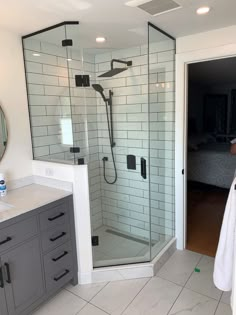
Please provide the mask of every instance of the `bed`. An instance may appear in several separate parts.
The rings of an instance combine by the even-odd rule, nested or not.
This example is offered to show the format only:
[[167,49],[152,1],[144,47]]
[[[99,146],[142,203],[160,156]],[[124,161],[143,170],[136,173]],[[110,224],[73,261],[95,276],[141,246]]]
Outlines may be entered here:
[[212,185],[223,188],[230,188],[233,180],[236,167],[236,156],[230,154],[230,144],[220,143],[212,143],[210,144],[203,144],[199,146],[197,151],[188,152],[188,180],[194,181],[206,184]]

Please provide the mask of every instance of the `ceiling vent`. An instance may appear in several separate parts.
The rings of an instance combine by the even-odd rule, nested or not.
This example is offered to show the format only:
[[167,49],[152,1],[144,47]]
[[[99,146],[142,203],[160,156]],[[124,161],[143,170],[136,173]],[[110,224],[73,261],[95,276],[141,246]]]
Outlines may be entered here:
[[168,12],[174,10],[181,8],[181,6],[176,2],[172,0],[153,0],[148,2],[147,2],[137,6],[139,8],[143,10],[149,14],[154,16]]

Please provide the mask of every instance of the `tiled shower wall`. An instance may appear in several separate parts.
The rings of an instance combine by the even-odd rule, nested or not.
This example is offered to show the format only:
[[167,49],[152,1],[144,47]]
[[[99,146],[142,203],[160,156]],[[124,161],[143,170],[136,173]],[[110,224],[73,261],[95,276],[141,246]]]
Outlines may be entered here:
[[[111,88],[113,92],[114,140],[116,144],[114,150],[118,175],[118,181],[113,185],[108,185],[101,176],[103,224],[141,237],[149,238],[150,224],[149,193],[151,198],[151,221],[152,239],[157,240],[174,235],[174,194],[173,190],[174,162],[174,44],[170,41],[150,45],[150,117],[148,108],[148,65],[147,46],[136,47],[99,55],[95,57],[97,76],[110,69],[110,60],[117,59],[132,60],[133,64],[128,70],[111,78],[102,79],[98,81],[105,89],[106,96]],[[110,182],[114,177],[113,166],[110,151],[104,102],[98,96],[98,119],[100,163],[102,168],[102,157],[107,156],[109,160],[106,165]],[[149,189],[148,179],[142,179],[140,172],[140,158],[144,157],[147,161],[147,169],[148,171],[149,141],[149,126],[150,128],[150,174],[151,184]],[[136,155],[137,170],[128,170],[126,159],[128,154]],[[148,123],[150,118],[150,127]]]
[[[61,118],[71,118],[72,110],[74,145],[81,147],[81,153],[75,157],[85,157],[88,163],[89,173],[91,211],[93,230],[103,225],[149,239],[150,224],[149,193],[151,198],[151,227],[153,240],[157,240],[174,235],[174,194],[173,189],[174,169],[174,47],[170,41],[150,45],[150,118],[148,108],[148,59],[146,46],[136,47],[93,56],[88,54],[83,54],[83,65],[80,51],[72,50],[72,61],[67,63],[67,56],[64,48],[46,43],[35,41],[27,41],[25,53],[34,150],[35,158],[44,159],[51,159],[74,162],[74,155],[69,153],[69,145],[62,144]],[[112,58],[132,60],[133,66],[126,71],[109,79],[97,80],[105,89],[106,95],[111,88],[114,94],[113,99],[114,134],[116,145],[114,150],[118,174],[118,179],[115,185],[107,185],[103,178],[102,157],[107,156],[110,160],[106,163],[107,169],[107,174],[112,181],[114,174],[110,151],[104,102],[99,95],[91,88],[75,88],[73,75],[81,73],[89,74],[93,83],[96,76],[110,69],[110,62]],[[147,161],[147,171],[149,164],[149,134],[150,136],[150,176],[151,184],[150,189],[148,180],[142,179],[140,172],[140,158],[144,157]],[[136,155],[137,170],[127,170],[126,158],[128,154]],[[40,52],[40,57],[33,56],[32,52]]]
[[[97,104],[94,90],[91,88],[75,88],[75,74],[80,74],[84,72],[93,78],[95,73],[95,63],[94,56],[87,54],[83,56],[83,64],[81,61],[81,52],[75,49],[70,52],[72,61],[67,61],[68,56],[65,48],[40,41],[27,39],[24,43],[29,100],[34,158],[44,160],[51,160],[74,163],[74,159],[81,157],[89,158],[88,168],[89,172],[90,194],[90,200],[92,212],[92,223],[95,228],[102,225],[101,191],[100,182],[99,155],[97,124]],[[80,147],[81,152],[75,155],[70,153],[70,149],[73,145]],[[64,127],[68,129],[62,131],[65,122],[70,124]],[[72,126],[70,126],[71,118],[73,127],[73,140],[72,137]],[[35,52],[41,56],[34,56]]]

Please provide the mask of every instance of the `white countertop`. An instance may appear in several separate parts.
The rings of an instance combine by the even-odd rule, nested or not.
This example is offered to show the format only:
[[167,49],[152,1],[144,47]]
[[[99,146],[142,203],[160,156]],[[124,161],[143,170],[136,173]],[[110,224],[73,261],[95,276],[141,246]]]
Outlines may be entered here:
[[[0,202],[1,206],[0,213],[0,222],[2,222],[13,218],[17,216],[25,213],[67,196],[71,195],[71,192],[40,185],[36,184],[34,184],[27,186],[23,187],[14,190],[8,191],[7,196],[3,197],[0,197]],[[4,207],[4,203],[2,206],[2,202],[12,206],[10,209],[7,205],[5,210]]]

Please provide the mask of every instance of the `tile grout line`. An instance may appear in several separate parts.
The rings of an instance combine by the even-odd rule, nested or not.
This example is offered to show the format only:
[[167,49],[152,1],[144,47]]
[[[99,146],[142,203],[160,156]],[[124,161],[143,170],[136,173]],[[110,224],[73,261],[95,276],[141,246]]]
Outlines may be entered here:
[[[192,289],[186,287],[187,283],[191,277],[194,273],[194,270],[191,275],[185,284],[185,286],[184,287],[189,290],[198,294],[202,294],[201,295],[214,300],[218,302],[220,302],[223,294],[223,292],[224,291],[218,290],[222,292],[221,293],[219,300],[215,298],[214,298],[202,293],[200,293]],[[195,269],[197,266],[204,257],[210,257],[206,255],[201,255],[201,257],[198,262],[196,266],[195,265]]]
[[92,300],[104,289],[112,282],[110,281],[106,283],[96,294],[92,297],[88,303],[104,312],[110,315],[110,313],[109,313],[96,305],[92,303]]
[[214,315],[215,315],[221,302],[221,299],[223,295],[223,291],[222,290],[221,296],[217,304],[217,306],[215,310]]
[[[188,278],[185,283],[183,287],[182,288],[182,289],[172,305],[168,313],[166,314],[169,315],[174,306],[179,298],[181,294],[186,287],[185,287],[187,283],[191,277],[194,272],[195,271],[193,271]],[[204,255],[200,255],[200,257],[194,268],[196,268],[196,267],[199,263],[203,256]]]
[[[153,277],[151,277],[139,291],[135,296],[130,302],[127,306],[122,312],[121,315],[124,314],[124,313],[135,299],[142,291],[147,285],[151,280]],[[141,277],[140,279],[142,279]]]
[[110,282],[107,282],[92,298],[88,301],[83,298],[80,296],[69,290],[65,288],[63,289],[65,290],[78,298],[79,298],[86,302],[86,303],[82,309],[77,313],[74,315],[77,315],[89,304],[97,308],[106,313],[110,315],[110,314],[106,312],[106,311],[95,305],[91,303],[92,299],[100,293]]

